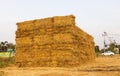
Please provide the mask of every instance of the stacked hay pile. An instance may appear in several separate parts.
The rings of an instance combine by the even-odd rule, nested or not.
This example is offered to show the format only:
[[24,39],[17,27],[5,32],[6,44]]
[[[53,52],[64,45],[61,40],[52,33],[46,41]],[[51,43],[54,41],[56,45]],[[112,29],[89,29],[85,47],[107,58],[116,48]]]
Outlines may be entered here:
[[45,67],[43,66],[54,67],[73,67],[81,65],[81,64],[89,61],[94,60],[95,56],[94,47],[93,37],[88,34],[82,30],[75,26],[75,17],[72,15],[68,16],[57,16],[55,17],[42,19],[38,20],[28,21],[17,23],[18,27],[16,33],[16,57],[15,55],[16,62],[21,64],[21,66],[40,66]]

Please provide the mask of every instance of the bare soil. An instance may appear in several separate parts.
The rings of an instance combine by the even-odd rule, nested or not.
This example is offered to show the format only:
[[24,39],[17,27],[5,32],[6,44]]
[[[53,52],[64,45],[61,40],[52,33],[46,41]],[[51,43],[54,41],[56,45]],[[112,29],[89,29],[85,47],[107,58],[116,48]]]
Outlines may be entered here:
[[25,67],[19,68],[15,66],[13,66],[5,68],[1,68],[0,71],[0,76],[120,76],[120,55],[115,55],[113,56],[102,56],[96,57],[95,61],[90,63],[88,63],[76,68],[61,68],[55,67],[57,68],[53,67],[55,68],[47,67]]

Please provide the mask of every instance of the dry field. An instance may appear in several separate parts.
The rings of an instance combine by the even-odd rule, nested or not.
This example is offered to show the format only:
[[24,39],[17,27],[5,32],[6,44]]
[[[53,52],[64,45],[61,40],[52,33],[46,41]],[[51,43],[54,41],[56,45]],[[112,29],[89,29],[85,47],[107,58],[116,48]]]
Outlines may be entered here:
[[1,68],[0,71],[0,76],[120,76],[120,55],[116,55],[114,56],[101,56],[97,57],[95,61],[91,63],[85,64],[80,67],[74,68],[70,69],[72,68],[52,68],[46,67],[48,68],[44,67],[45,68],[41,67],[43,68],[38,67],[34,68],[32,67],[28,67],[20,68],[13,66],[5,68]]

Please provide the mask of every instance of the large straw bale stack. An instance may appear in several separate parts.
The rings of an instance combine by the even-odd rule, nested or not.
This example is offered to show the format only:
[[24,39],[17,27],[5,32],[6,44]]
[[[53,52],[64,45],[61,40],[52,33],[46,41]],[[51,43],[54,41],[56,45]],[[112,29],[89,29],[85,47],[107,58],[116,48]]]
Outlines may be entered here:
[[50,18],[40,19],[28,21],[17,23],[18,27],[16,33],[16,56],[15,54],[16,63],[20,65],[18,66],[35,66],[48,67],[75,67],[79,66],[84,63],[94,60],[95,56],[94,47],[94,41],[93,37],[85,32],[81,29],[76,26],[75,25],[75,17],[72,15],[68,16],[57,16]]

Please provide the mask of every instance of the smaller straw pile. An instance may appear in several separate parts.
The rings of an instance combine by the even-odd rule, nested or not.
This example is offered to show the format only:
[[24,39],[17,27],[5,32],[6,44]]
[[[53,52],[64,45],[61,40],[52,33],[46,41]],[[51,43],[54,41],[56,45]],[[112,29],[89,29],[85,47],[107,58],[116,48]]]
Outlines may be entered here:
[[88,34],[76,26],[75,25],[75,17],[72,15],[68,15],[70,16],[57,16],[50,18],[40,19],[36,20],[28,21],[17,23],[16,39],[16,53],[15,58],[17,63],[21,65],[19,66],[30,66],[35,67],[33,66],[46,67],[75,67],[79,66],[84,63],[94,60],[95,56],[94,47],[93,37]]

